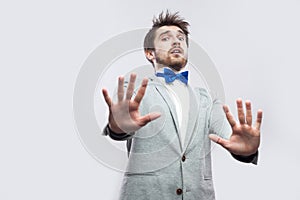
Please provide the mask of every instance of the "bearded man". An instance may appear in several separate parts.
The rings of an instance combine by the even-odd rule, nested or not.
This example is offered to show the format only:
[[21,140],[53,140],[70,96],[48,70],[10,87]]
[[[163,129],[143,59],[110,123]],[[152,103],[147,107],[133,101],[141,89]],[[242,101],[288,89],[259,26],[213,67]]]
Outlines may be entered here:
[[[124,177],[120,195],[120,200],[211,200],[215,199],[211,167],[211,141],[218,143],[232,154],[235,159],[244,162],[256,164],[258,156],[258,149],[260,142],[260,129],[262,118],[262,111],[258,110],[256,122],[252,126],[252,114],[250,101],[245,101],[246,113],[244,113],[243,103],[241,99],[237,99],[238,121],[235,120],[228,107],[224,105],[217,99],[213,99],[204,88],[192,88],[188,83],[188,72],[186,68],[188,61],[188,28],[189,24],[176,13],[172,14],[166,11],[153,20],[153,26],[147,34],[144,41],[144,50],[146,58],[151,62],[154,68],[155,74],[143,79],[139,88],[135,88],[136,74],[131,74],[129,82],[125,82],[123,76],[118,77],[118,89],[117,102],[113,102],[106,89],[101,90],[110,111],[108,123],[104,130],[104,134],[110,136],[113,140],[127,141],[129,160]],[[149,114],[150,109],[155,110]]]

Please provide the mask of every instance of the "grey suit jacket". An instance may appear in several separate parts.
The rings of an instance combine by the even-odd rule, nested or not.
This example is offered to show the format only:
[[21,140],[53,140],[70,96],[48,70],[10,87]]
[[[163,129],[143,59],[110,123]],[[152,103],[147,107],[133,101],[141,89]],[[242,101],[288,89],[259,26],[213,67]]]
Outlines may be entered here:
[[[116,140],[127,140],[128,151],[130,151],[128,165],[124,177],[120,195],[120,200],[207,200],[211,200],[215,199],[212,176],[211,165],[211,142],[207,134],[214,133],[224,138],[230,138],[231,130],[223,111],[221,102],[217,100],[213,100],[209,94],[205,89],[197,88],[193,89],[189,86],[190,105],[188,126],[185,141],[181,141],[180,136],[176,111],[175,106],[171,100],[164,85],[154,76],[149,79],[148,87],[140,106],[141,116],[153,111],[158,111],[162,113],[161,117],[148,124],[134,133],[114,134],[108,127],[104,130],[104,134]],[[256,163],[258,154],[249,157],[233,156],[240,161]]]

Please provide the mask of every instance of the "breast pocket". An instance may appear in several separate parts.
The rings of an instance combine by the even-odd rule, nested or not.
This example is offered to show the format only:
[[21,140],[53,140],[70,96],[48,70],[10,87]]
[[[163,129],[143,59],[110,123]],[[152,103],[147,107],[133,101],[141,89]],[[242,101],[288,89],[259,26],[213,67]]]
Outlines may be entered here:
[[211,160],[211,155],[209,154],[205,156],[204,161],[203,178],[203,196],[204,196],[206,200],[214,200],[215,198],[214,188],[213,183],[212,177]]
[[205,158],[204,159],[204,171],[203,176],[204,180],[210,180],[212,179],[212,175],[211,162],[211,158],[210,153],[208,156],[207,154]]

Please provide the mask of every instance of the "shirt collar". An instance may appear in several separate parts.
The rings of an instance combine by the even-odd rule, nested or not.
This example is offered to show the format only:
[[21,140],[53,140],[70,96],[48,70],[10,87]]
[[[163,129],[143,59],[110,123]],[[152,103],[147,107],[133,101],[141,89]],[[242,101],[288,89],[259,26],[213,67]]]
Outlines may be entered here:
[[[163,67],[163,68],[155,69],[155,73],[159,73],[157,72],[163,73],[164,72],[164,68],[166,68],[173,70],[171,68],[167,67]],[[176,74],[180,73],[184,71],[189,71],[187,66],[184,67],[184,68],[179,71],[174,71],[175,75]]]

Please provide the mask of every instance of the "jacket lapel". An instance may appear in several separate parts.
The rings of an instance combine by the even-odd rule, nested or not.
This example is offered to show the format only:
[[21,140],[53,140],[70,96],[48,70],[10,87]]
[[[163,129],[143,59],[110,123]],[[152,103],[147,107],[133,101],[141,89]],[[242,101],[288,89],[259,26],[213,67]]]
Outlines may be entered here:
[[176,130],[179,140],[180,140],[179,132],[179,128],[178,117],[176,111],[175,105],[170,96],[168,93],[168,89],[166,87],[157,77],[153,76],[151,76],[150,79],[152,80],[152,84],[155,84],[155,87],[158,92],[164,100],[167,105],[168,105],[172,118],[173,121],[175,125]]
[[192,88],[190,86],[188,87],[189,93],[189,116],[188,123],[186,131],[186,136],[185,138],[183,151],[185,152],[189,145],[191,143],[195,133],[195,129],[197,124],[197,120],[199,115],[199,104],[197,100],[194,92]]

